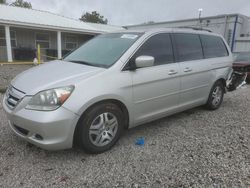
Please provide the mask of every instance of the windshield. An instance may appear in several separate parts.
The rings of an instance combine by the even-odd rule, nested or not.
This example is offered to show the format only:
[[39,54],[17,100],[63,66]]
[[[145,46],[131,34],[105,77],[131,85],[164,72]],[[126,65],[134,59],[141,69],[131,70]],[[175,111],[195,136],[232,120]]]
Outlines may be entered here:
[[96,37],[84,44],[80,47],[65,57],[63,60],[93,66],[95,66],[107,68],[114,64],[125,52],[141,35],[141,33],[111,33],[113,34],[108,34],[100,35]]
[[236,58],[235,57],[236,61],[236,62],[245,61],[249,61],[250,63],[250,53],[235,53],[234,55]]

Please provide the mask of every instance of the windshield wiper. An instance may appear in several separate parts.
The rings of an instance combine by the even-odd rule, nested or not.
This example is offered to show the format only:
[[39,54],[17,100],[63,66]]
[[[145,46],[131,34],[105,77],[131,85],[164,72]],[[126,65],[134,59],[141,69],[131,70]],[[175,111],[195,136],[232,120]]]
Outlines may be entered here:
[[96,64],[90,63],[84,61],[76,60],[66,60],[66,61],[75,63],[82,64],[90,66],[99,67],[106,68],[106,67],[100,64]]
[[70,62],[81,64],[92,66],[96,66],[92,64],[84,61],[72,60],[67,60]]

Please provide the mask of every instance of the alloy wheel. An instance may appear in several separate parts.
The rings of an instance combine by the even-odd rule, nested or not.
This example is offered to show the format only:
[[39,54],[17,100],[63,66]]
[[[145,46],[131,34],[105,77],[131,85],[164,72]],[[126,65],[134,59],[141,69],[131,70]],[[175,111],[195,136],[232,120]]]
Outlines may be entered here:
[[215,106],[219,105],[221,101],[223,93],[222,88],[219,86],[215,87],[215,88],[212,94],[212,104]]
[[110,143],[114,138],[117,132],[118,128],[118,121],[114,114],[113,114],[109,112],[106,112],[99,115],[93,120],[89,129],[89,137],[92,144],[96,146],[101,147],[106,145]]

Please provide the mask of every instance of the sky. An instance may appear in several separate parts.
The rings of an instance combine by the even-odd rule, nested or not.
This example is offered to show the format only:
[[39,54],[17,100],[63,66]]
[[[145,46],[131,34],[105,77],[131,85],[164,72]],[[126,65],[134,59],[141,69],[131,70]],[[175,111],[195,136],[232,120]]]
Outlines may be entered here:
[[[108,24],[115,25],[128,25],[139,24],[151,21],[157,22],[191,18],[198,17],[198,9],[201,8],[203,9],[202,16],[212,16],[221,14],[238,13],[244,14],[250,17],[250,0],[70,0],[25,0],[31,2],[34,9],[44,10],[76,19],[80,18],[83,13],[87,12],[96,11],[108,19]],[[8,2],[15,1],[13,0],[8,0]]]

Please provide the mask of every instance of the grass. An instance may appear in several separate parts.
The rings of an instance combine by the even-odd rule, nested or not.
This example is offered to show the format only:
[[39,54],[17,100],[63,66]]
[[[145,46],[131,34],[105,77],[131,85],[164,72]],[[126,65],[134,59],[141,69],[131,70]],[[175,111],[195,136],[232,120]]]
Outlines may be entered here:
[[7,88],[5,87],[0,87],[0,93],[5,93],[5,92]]
[[32,65],[35,63],[31,62],[0,62],[1,67],[3,65]]
[[[0,61],[0,64],[1,66],[6,65],[35,65],[35,63],[34,62],[24,61],[20,61],[10,62],[6,62]],[[40,64],[46,63],[44,62],[40,62]]]

